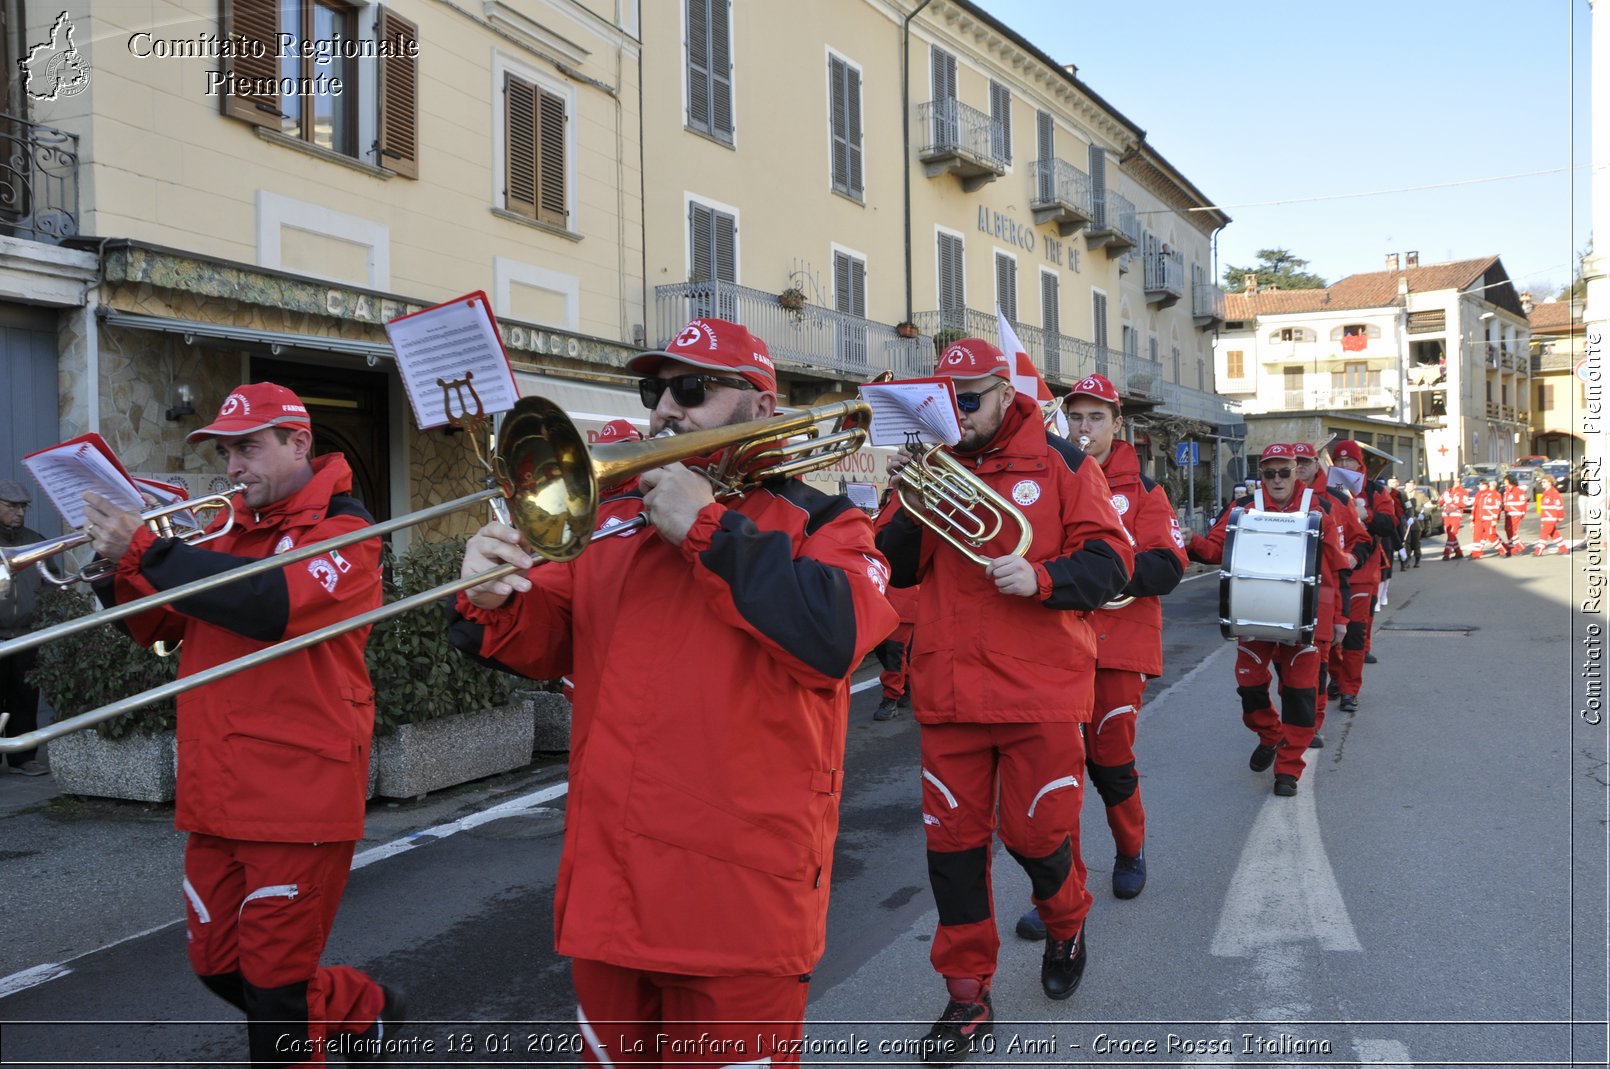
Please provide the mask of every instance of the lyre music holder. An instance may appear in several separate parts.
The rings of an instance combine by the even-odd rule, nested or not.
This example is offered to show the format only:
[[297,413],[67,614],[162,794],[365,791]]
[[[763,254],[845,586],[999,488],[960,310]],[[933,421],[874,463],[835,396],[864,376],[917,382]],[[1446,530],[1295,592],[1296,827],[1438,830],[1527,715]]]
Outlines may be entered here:
[[[477,460],[486,471],[485,485],[490,488],[501,485],[491,459],[495,456],[493,437],[489,418],[485,415],[481,399],[473,384],[474,371],[466,371],[463,378],[451,380],[437,379],[437,384],[443,389],[443,406],[448,426],[466,432],[473,447]],[[512,524],[506,500],[496,496],[490,503],[498,521],[506,525]],[[457,400],[457,412],[454,405],[455,396]]]

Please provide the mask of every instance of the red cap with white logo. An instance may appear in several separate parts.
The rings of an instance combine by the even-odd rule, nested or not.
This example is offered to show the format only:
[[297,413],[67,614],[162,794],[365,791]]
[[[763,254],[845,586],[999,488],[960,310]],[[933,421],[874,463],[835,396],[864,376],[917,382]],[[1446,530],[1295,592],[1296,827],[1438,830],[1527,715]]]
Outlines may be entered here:
[[1261,454],[1260,460],[1283,459],[1295,460],[1297,456],[1296,448],[1291,444],[1285,443],[1274,443],[1265,447]]
[[276,384],[264,382],[237,386],[223,401],[214,422],[187,435],[185,440],[192,443],[204,438],[241,436],[272,427],[310,427],[310,419],[306,408],[294,392]]
[[642,353],[627,363],[628,369],[638,374],[654,375],[667,359],[703,370],[736,374],[764,392],[777,392],[775,368],[765,343],[742,325],[719,319],[704,318],[694,320],[685,326],[664,349]]
[[1293,448],[1297,459],[1309,459],[1318,460],[1317,452],[1312,444],[1307,442],[1298,442],[1293,444]]
[[1010,380],[1011,371],[1001,350],[982,338],[964,338],[950,344],[941,354],[934,373],[935,377],[947,377],[963,379],[979,378],[994,375]]
[[1070,390],[1069,397],[1080,395],[1090,396],[1107,403],[1121,406],[1120,398],[1112,382],[1107,378],[1099,374],[1092,374],[1082,379]]
[[627,419],[623,418],[609,421],[600,431],[596,440],[596,444],[605,444],[637,440],[642,440],[644,436],[640,430]]

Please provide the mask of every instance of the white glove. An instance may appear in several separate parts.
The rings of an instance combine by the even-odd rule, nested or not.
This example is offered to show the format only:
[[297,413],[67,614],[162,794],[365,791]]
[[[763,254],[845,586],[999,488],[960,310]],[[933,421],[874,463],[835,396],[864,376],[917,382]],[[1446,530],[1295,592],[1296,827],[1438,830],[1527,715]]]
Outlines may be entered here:
[[1406,562],[1408,556],[1406,548],[1401,547],[1397,552],[1398,557],[1401,562]]

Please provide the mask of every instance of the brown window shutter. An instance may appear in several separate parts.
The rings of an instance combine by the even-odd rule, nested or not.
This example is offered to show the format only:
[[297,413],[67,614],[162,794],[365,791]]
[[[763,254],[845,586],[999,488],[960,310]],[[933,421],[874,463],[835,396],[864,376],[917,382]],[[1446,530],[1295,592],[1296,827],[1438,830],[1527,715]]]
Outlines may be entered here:
[[537,214],[537,160],[536,93],[535,87],[509,75],[505,81],[506,177],[506,210],[535,218]]
[[[231,86],[235,79],[254,81],[261,79],[275,80],[278,76],[276,56],[278,26],[275,0],[222,0],[222,37],[248,46],[245,51],[251,54],[224,59],[224,70]],[[222,114],[258,126],[280,128],[282,117],[278,93],[271,91],[265,94],[223,93],[220,98]]]
[[567,225],[566,193],[565,129],[566,119],[564,98],[544,92],[539,92],[540,156],[538,217],[541,221],[563,227]]
[[379,60],[378,99],[379,163],[404,177],[418,178],[417,98],[418,92],[418,61],[411,53],[417,48],[418,26],[383,7],[380,13],[379,36],[381,41],[392,43],[392,55]]

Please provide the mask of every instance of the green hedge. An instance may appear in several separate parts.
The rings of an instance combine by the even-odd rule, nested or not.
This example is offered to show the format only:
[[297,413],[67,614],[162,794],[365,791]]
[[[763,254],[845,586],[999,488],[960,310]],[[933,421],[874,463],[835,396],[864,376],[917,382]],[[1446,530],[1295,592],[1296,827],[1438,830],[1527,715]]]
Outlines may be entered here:
[[[376,695],[375,731],[386,734],[400,725],[506,704],[515,688],[539,686],[481,666],[449,645],[440,606],[432,605],[376,623],[364,652]],[[179,657],[162,658],[136,644],[115,625],[103,625],[41,647],[32,679],[60,718],[97,708],[175,679]],[[457,579],[464,550],[463,539],[418,544],[407,554],[397,556],[386,546],[384,600],[389,603]],[[177,718],[174,698],[103,722],[95,728],[103,737],[115,738],[132,733],[154,733],[173,728]],[[47,588],[40,590],[39,627],[77,618],[99,607],[87,590]]]

